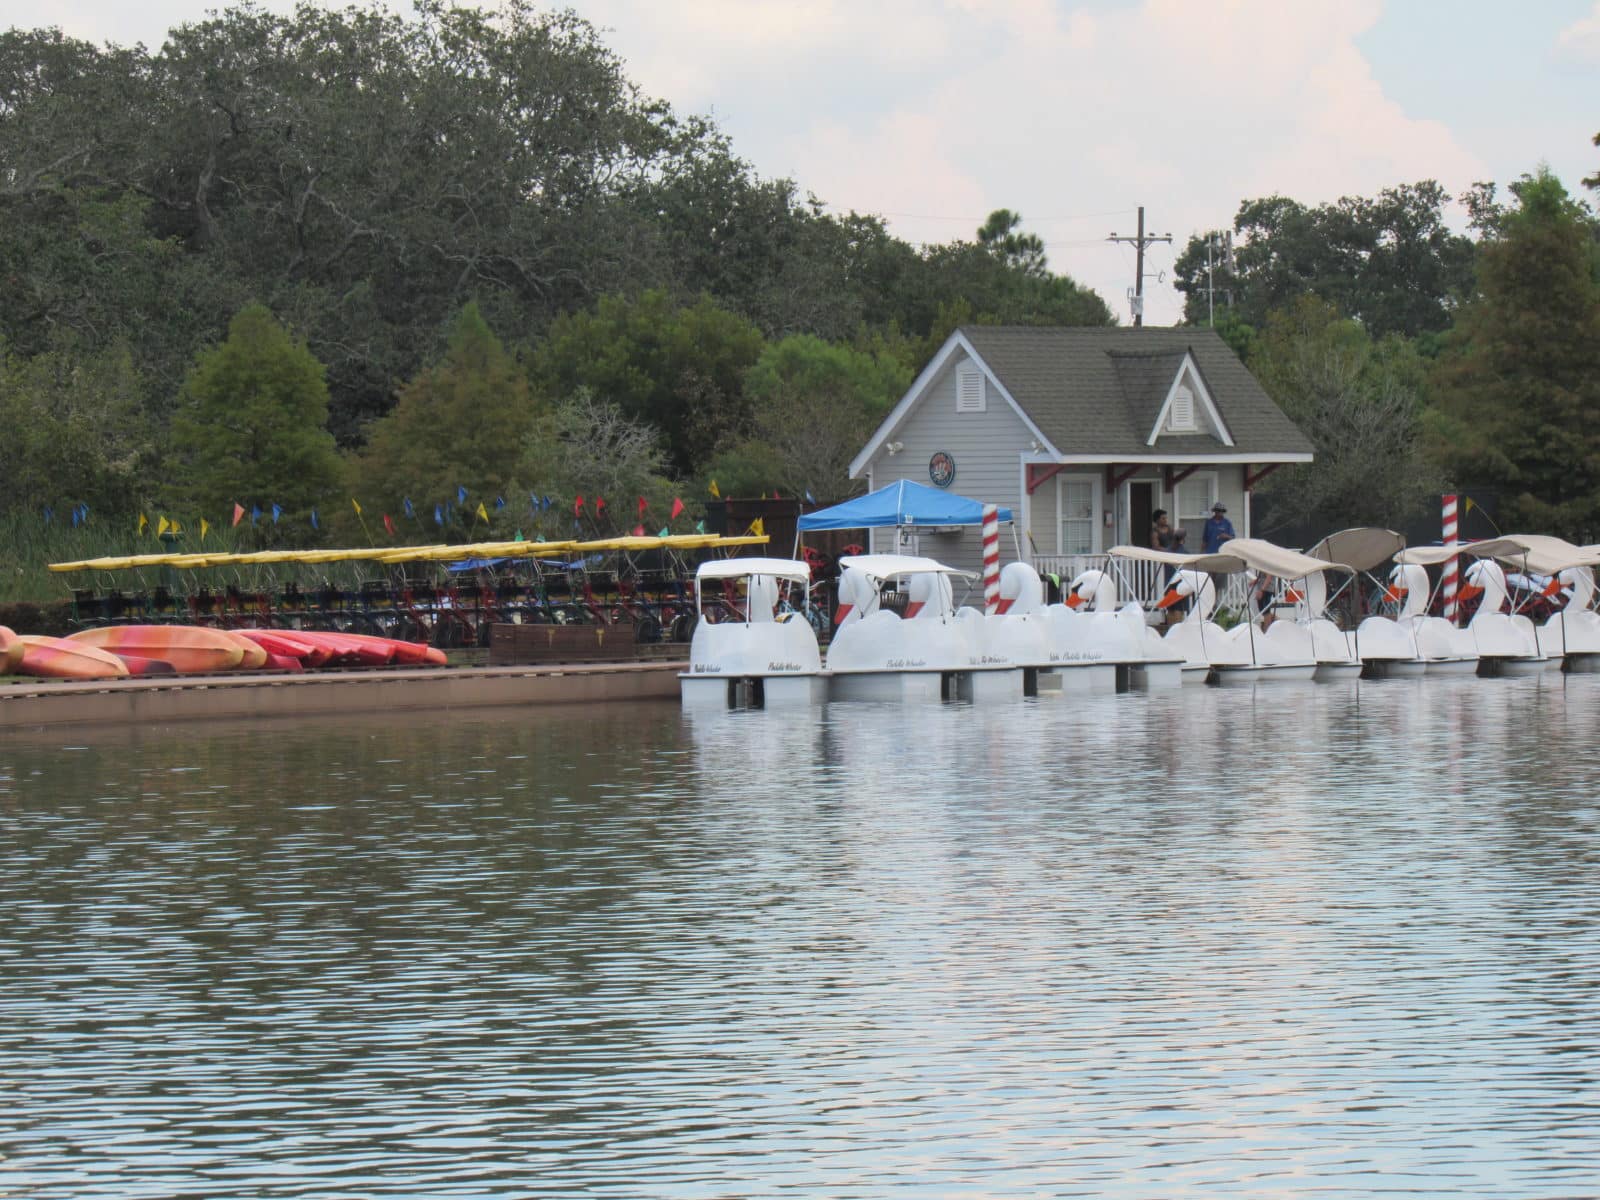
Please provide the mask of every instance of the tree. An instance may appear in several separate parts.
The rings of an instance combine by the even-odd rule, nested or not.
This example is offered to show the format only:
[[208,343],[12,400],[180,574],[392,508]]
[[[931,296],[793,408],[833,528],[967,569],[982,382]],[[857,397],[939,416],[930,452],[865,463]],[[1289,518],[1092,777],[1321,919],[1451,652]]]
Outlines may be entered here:
[[663,290],[650,290],[633,299],[604,296],[594,310],[559,318],[535,353],[535,373],[542,390],[548,395],[569,396],[586,389],[600,400],[615,404],[627,417],[649,423],[666,442],[669,465],[677,475],[690,475],[720,446],[748,433],[750,412],[742,387],[743,374],[757,360],[765,340],[748,320],[726,311],[704,296],[688,307],[675,304]]
[[1593,541],[1600,532],[1600,343],[1600,240],[1594,219],[1546,168],[1511,185],[1516,205],[1502,214],[1480,253],[1477,297],[1462,310],[1455,338],[1430,378],[1435,401],[1431,424],[1434,454],[1457,485],[1487,484],[1502,488],[1502,504],[1516,528]]
[[0,426],[9,432],[0,441],[0,514],[23,509],[38,513],[48,506],[65,515],[70,505],[87,502],[96,513],[120,514],[133,508],[152,454],[151,431],[144,403],[143,384],[127,346],[117,345],[95,353],[72,345],[26,358],[8,353],[0,354]]
[[[581,388],[557,404],[552,424],[526,439],[521,463],[524,474],[563,496],[586,497],[589,526],[604,532],[630,528],[638,518],[637,500],[642,497],[656,513],[664,513],[675,488],[664,476],[666,455],[661,436],[651,424],[628,416],[620,406]],[[564,511],[543,517],[547,532],[562,532],[566,515]],[[603,515],[596,515],[596,500],[603,498],[608,506]]]
[[[1271,312],[1285,307],[1300,295],[1312,294],[1332,304],[1340,314],[1360,320],[1376,338],[1394,332],[1408,337],[1449,328],[1455,306],[1470,287],[1473,243],[1447,229],[1442,209],[1451,198],[1432,180],[1386,189],[1375,198],[1346,197],[1333,204],[1309,208],[1282,195],[1242,202],[1232,228],[1237,236],[1230,260],[1218,255],[1215,232],[1193,236],[1177,260],[1175,286],[1185,294],[1185,321],[1194,325],[1208,320],[1208,286],[1227,296],[1233,310],[1258,330]],[[1208,241],[1212,268],[1208,280]]]
[[872,355],[801,334],[770,345],[745,378],[745,390],[753,405],[755,440],[777,453],[777,471],[766,484],[780,487],[789,494],[832,499],[848,496],[861,487],[848,478],[848,466],[874,429],[911,383],[911,371],[887,354]]
[[1018,232],[1023,216],[1005,208],[993,211],[977,232],[977,241],[1008,267],[1025,275],[1042,278],[1048,274],[1044,243],[1036,234]]
[[239,500],[279,504],[287,513],[303,514],[331,497],[341,478],[341,467],[328,429],[328,392],[323,368],[303,343],[295,341],[264,305],[254,304],[240,311],[231,322],[224,343],[201,353],[184,383],[172,429],[173,499],[200,511],[221,514]]
[[1263,488],[1286,525],[1294,520],[1322,530],[1367,525],[1402,525],[1438,487],[1423,457],[1421,422],[1423,366],[1408,342],[1393,335],[1377,340],[1357,322],[1341,318],[1333,306],[1310,295],[1270,317],[1250,363],[1252,371],[1280,407],[1309,436],[1316,450],[1314,463],[1286,467],[1269,478]]
[[403,390],[393,410],[371,427],[366,448],[353,462],[355,486],[394,512],[402,511],[404,498],[425,505],[454,501],[461,486],[478,495],[501,496],[517,489],[519,461],[526,443],[549,413],[546,406],[534,398],[525,372],[493,334],[475,303],[467,303],[451,324],[443,360],[419,373]]

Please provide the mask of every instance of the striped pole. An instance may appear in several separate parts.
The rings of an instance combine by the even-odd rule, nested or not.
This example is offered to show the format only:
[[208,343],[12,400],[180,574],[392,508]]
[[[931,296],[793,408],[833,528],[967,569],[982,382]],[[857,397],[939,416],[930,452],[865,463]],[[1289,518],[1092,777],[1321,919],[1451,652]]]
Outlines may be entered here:
[[1000,579],[998,509],[994,504],[985,504],[982,510],[982,555],[985,613],[992,616],[1000,610]]
[[[1444,601],[1443,618],[1453,623],[1456,617],[1458,582],[1458,560],[1453,558],[1444,563],[1441,586]],[[1457,494],[1447,494],[1442,497],[1442,523],[1443,541],[1449,546],[1458,541]]]

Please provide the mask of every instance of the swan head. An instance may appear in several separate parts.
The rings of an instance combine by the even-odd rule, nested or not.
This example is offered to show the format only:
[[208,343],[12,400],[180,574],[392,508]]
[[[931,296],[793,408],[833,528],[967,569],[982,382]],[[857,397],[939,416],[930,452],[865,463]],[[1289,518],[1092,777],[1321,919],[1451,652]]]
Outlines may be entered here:
[[1190,572],[1180,571],[1174,578],[1168,590],[1156,604],[1157,610],[1164,610],[1181,601],[1195,595],[1196,585]]
[[1096,569],[1083,571],[1071,581],[1063,601],[1068,608],[1077,609],[1092,602],[1103,580],[1104,573]]

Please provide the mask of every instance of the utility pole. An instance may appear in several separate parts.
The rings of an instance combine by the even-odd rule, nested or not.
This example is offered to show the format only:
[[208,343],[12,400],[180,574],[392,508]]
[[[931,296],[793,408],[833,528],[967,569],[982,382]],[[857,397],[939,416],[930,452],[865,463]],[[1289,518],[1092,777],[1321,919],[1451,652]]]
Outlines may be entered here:
[[1112,242],[1133,244],[1136,248],[1136,280],[1135,287],[1130,295],[1134,327],[1142,327],[1143,308],[1144,252],[1147,245],[1157,242],[1171,243],[1173,237],[1169,234],[1159,235],[1145,235],[1145,208],[1139,205],[1138,212],[1138,231],[1136,237],[1120,236],[1114,232],[1106,239]]

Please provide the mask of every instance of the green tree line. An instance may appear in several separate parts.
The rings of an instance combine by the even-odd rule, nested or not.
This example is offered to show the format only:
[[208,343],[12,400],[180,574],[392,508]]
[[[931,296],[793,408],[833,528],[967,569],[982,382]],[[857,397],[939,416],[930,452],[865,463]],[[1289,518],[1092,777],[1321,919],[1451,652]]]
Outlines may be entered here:
[[[1112,324],[1103,300],[1047,266],[1043,245],[1014,211],[996,211],[970,239],[915,248],[868,214],[835,215],[789,180],[760,179],[714,126],[642,95],[589,23],[515,2],[491,14],[426,0],[411,15],[305,7],[286,17],[241,5],[173,30],[158,50],[89,45],[47,28],[0,34],[0,394],[0,520],[104,523],[162,510],[217,524],[243,505],[261,545],[374,534],[423,540],[462,533],[568,533],[575,496],[604,497],[611,528],[658,522],[678,497],[763,493],[839,498],[852,490],[845,464],[958,323]],[[1214,323],[1319,447],[1318,463],[1273,477],[1282,512],[1330,525],[1397,520],[1447,484],[1498,487],[1521,527],[1600,537],[1594,420],[1600,267],[1594,212],[1542,169],[1512,185],[1506,204],[1485,184],[1466,195],[1473,237],[1446,226],[1444,190],[1429,180],[1312,208],[1280,196],[1242,202],[1230,231],[1195,235],[1177,263],[1189,324]]]

